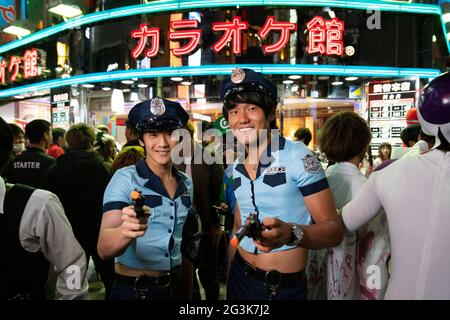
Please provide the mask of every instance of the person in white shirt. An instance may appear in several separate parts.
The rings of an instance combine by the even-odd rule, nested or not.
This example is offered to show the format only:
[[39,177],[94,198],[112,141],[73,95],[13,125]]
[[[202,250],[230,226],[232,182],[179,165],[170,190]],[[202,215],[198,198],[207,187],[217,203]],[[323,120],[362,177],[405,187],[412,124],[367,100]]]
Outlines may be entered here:
[[[84,252],[74,236],[60,201],[54,194],[44,190],[36,189],[22,185],[13,185],[6,183],[4,179],[0,176],[0,223],[5,241],[2,241],[2,252],[6,252],[6,256],[2,256],[6,268],[2,275],[3,279],[0,294],[2,300],[36,300],[45,299],[45,285],[50,262],[53,264],[58,277],[56,289],[62,299],[81,299],[86,297],[88,286],[86,275],[87,266]],[[4,120],[0,117],[0,172],[12,150],[13,138],[10,128]]]
[[[389,237],[385,215],[381,214],[353,232],[347,232],[342,242],[339,246],[320,251],[310,251],[310,292],[316,296],[309,296],[315,299],[348,300],[371,299],[383,299],[388,282],[387,261],[390,255]],[[340,112],[327,121],[321,130],[319,141],[319,146],[329,159],[337,163],[327,168],[326,174],[337,210],[339,210],[360,192],[367,179],[358,168],[365,155],[371,139],[371,134],[367,124],[360,116],[353,112]],[[377,286],[373,286],[368,279],[370,275],[367,271],[370,266],[376,266],[380,271],[381,279]],[[317,289],[317,284],[322,283],[322,289]]]
[[343,223],[348,230],[353,231],[374,218],[382,207],[386,210],[391,241],[392,267],[385,299],[450,299],[450,196],[450,74],[446,73],[431,81],[423,90],[420,97],[418,114],[420,123],[424,132],[435,137],[436,141],[433,149],[425,154],[398,160],[382,170],[373,173],[357,197],[344,207],[342,211]]

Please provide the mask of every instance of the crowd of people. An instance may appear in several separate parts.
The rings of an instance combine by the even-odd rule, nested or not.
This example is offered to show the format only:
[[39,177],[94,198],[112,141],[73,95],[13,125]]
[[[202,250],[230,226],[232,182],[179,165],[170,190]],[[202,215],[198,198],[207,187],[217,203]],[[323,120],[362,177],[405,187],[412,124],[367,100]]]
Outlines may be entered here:
[[[367,171],[362,166],[366,160],[372,137],[366,121],[355,112],[340,112],[326,121],[318,138],[318,147],[329,163],[325,169],[316,154],[308,148],[313,136],[307,128],[298,128],[292,141],[281,136],[276,128],[275,113],[278,102],[277,88],[273,82],[254,70],[237,68],[222,82],[223,117],[202,129],[215,128],[217,135],[212,140],[196,142],[188,114],[179,103],[159,97],[138,103],[129,111],[125,134],[127,142],[120,150],[105,126],[95,128],[86,124],[74,124],[66,131],[40,119],[29,122],[24,129],[0,119],[0,220],[7,236],[8,284],[2,291],[2,298],[12,300],[45,299],[86,299],[89,285],[86,274],[91,257],[105,289],[105,299],[136,300],[201,299],[200,286],[207,301],[218,300],[220,288],[225,286],[227,300],[293,300],[316,299],[343,300],[408,299],[450,299],[448,216],[450,185],[449,143],[450,139],[450,74],[444,74],[431,81],[422,91],[417,112],[419,123],[407,126],[400,136],[405,146],[401,148],[381,143],[378,155]],[[182,161],[174,161],[174,152]]]

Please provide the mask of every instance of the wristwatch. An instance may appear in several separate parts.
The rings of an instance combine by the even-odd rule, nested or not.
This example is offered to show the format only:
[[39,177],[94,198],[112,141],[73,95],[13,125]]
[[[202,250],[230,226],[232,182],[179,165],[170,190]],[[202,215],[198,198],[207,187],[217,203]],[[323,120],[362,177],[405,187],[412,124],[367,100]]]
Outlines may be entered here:
[[286,245],[291,246],[299,246],[304,234],[299,224],[292,223],[288,223],[291,225],[291,235],[289,243],[286,243]]

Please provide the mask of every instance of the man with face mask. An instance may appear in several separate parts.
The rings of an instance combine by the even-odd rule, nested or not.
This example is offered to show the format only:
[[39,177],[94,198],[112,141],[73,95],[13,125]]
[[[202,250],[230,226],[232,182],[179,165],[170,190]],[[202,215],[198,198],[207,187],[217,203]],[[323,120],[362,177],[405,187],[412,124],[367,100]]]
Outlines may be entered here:
[[49,122],[41,119],[37,119],[32,121],[26,125],[25,130],[26,137],[29,141],[29,144],[26,150],[9,163],[8,167],[5,169],[4,176],[8,182],[25,184],[37,188],[42,188],[45,176],[48,168],[55,163],[55,159],[47,155],[46,152],[52,140],[51,126]]

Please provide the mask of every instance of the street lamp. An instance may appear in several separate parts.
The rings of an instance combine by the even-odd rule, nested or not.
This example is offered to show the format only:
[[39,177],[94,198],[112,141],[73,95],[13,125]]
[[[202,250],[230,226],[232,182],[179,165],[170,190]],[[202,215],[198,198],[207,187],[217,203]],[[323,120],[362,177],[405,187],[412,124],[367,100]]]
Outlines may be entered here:
[[3,32],[17,36],[19,38],[21,38],[30,34],[34,31],[34,28],[27,21],[23,20],[16,20],[7,24],[7,26],[2,30]]
[[83,11],[76,5],[61,3],[60,3],[55,6],[51,7],[48,11],[55,14],[62,16],[64,19],[68,19],[79,16],[83,14]]

